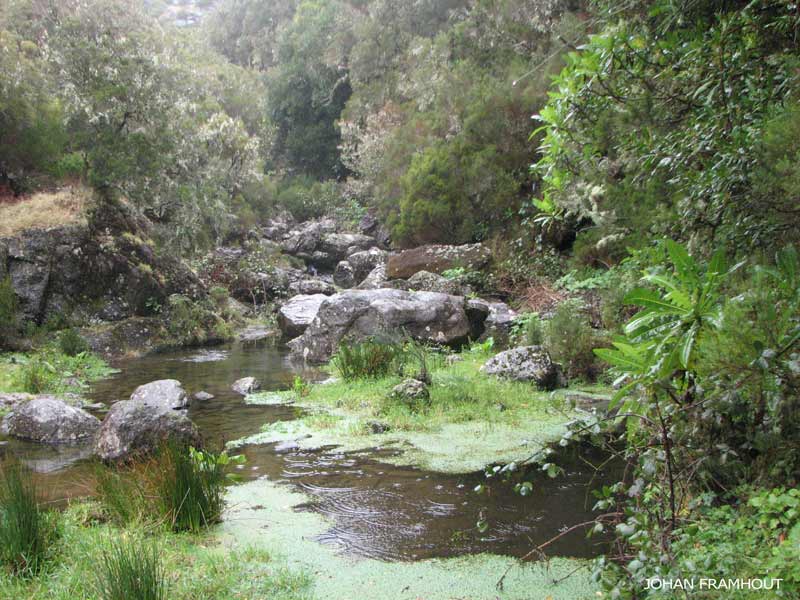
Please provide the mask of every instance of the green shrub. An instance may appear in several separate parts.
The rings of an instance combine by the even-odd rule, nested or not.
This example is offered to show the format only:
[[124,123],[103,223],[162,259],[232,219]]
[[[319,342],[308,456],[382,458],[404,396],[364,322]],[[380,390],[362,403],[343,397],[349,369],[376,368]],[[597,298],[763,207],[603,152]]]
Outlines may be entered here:
[[0,281],[0,347],[14,339],[18,333],[19,324],[18,309],[18,300],[9,276]]
[[567,300],[557,307],[551,319],[545,325],[545,335],[546,347],[554,360],[562,364],[566,370],[568,377],[581,379],[594,380],[599,372],[599,362],[593,351],[599,344],[598,336],[592,328],[582,308],[582,302],[574,300]]
[[85,162],[83,154],[79,152],[73,152],[61,156],[56,162],[53,168],[53,174],[57,179],[78,178],[82,176],[85,170]]
[[214,302],[218,307],[223,308],[225,305],[229,297],[229,293],[228,289],[222,286],[214,286],[209,289],[209,294]]
[[402,367],[404,355],[404,350],[399,344],[388,342],[382,342],[371,340],[366,340],[361,342],[349,343],[341,343],[336,354],[332,357],[332,363],[345,381],[351,381],[359,379],[376,379],[386,376]]
[[517,318],[514,322],[512,332],[513,339],[518,343],[525,345],[542,345],[544,342],[544,334],[543,323],[538,313],[526,313]]
[[160,558],[160,551],[156,545],[143,542],[119,541],[112,540],[109,549],[103,553],[97,578],[97,587],[99,595],[103,600],[167,600],[167,584],[165,571]]
[[17,463],[4,464],[0,478],[0,561],[8,567],[13,573],[21,575],[32,575],[39,571],[46,560],[54,535],[54,528],[47,515],[39,508],[36,489],[29,472]]
[[59,348],[62,353],[70,357],[74,357],[89,350],[89,347],[87,343],[74,328],[68,328],[59,334]]
[[167,328],[170,335],[177,344],[184,345],[201,345],[208,342],[210,338],[229,339],[233,334],[216,312],[217,308],[209,300],[195,301],[190,298],[180,294],[173,294],[168,298]]
[[297,219],[301,221],[320,217],[337,212],[337,208],[346,206],[336,181],[315,182],[306,177],[290,179],[278,192],[277,203],[278,207],[288,211]]

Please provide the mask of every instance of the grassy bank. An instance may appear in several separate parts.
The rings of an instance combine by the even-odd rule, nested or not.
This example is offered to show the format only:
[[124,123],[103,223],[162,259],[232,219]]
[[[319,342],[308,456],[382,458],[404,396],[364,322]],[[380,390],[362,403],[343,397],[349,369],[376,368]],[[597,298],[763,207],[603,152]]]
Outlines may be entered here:
[[[430,403],[412,405],[390,398],[392,388],[402,380],[395,375],[374,379],[365,379],[304,386],[285,392],[268,392],[249,396],[246,401],[254,403],[293,403],[309,411],[297,421],[267,424],[260,433],[233,443],[267,443],[294,440],[301,446],[311,448],[334,444],[350,450],[374,447],[395,448],[400,453],[388,461],[444,472],[460,473],[478,470],[491,463],[515,460],[559,439],[565,430],[565,424],[577,414],[564,391],[548,392],[540,391],[532,384],[506,381],[484,375],[479,369],[491,355],[488,349],[478,347],[462,354],[463,360],[448,365],[446,361],[433,361]],[[585,387],[586,391],[603,391],[592,387]]]
[[87,389],[89,383],[108,376],[116,371],[99,357],[89,352],[80,352],[73,356],[63,353],[53,345],[48,345],[34,352],[26,353],[12,353],[0,354],[0,392],[22,392],[36,394],[48,393],[55,394],[80,394]]
[[97,504],[79,502],[64,512],[60,521],[60,537],[53,551],[53,559],[38,576],[30,578],[13,577],[0,569],[0,597],[33,600],[72,600],[78,598],[89,600],[101,598],[98,591],[98,565],[102,557],[111,547],[112,541],[122,543],[143,541],[155,545],[162,561],[167,581],[167,597],[173,600],[259,599],[302,600],[309,598],[310,579],[303,572],[288,569],[284,562],[262,549],[252,549],[244,545],[232,551],[222,547],[211,534],[198,535],[172,534],[161,529],[156,531],[134,527],[120,528],[102,522]]

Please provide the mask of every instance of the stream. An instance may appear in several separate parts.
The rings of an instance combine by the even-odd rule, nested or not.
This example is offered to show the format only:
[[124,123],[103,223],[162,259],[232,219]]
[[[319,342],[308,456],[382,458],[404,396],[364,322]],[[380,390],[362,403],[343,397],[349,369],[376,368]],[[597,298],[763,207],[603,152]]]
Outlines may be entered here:
[[[601,484],[581,457],[600,463],[600,456],[560,456],[557,462],[566,472],[556,479],[534,476],[534,494],[524,498],[513,492],[510,484],[496,483],[489,494],[477,495],[473,488],[486,480],[482,472],[457,476],[386,464],[386,449],[345,453],[332,448],[311,451],[266,445],[242,447],[248,461],[239,473],[244,480],[262,478],[292,486],[310,499],[297,510],[315,511],[327,517],[332,526],[317,540],[349,555],[392,561],[415,560],[486,552],[521,557],[533,546],[550,539],[569,526],[592,518],[591,508],[594,503],[590,490]],[[92,402],[108,404],[127,398],[137,386],[157,379],[178,379],[190,395],[202,390],[215,395],[215,399],[193,403],[188,412],[207,441],[222,443],[258,432],[265,423],[295,419],[301,410],[290,406],[249,406],[229,386],[239,378],[252,375],[261,381],[263,390],[287,390],[300,370],[289,362],[286,350],[262,342],[178,351],[116,362],[121,372],[95,384],[88,396]],[[10,440],[0,450],[14,453],[36,472],[40,486],[54,503],[91,493],[87,483],[92,465],[87,447],[53,447]],[[600,554],[604,547],[578,531],[564,536],[549,547],[550,554],[571,557],[590,557]],[[478,533],[475,523],[482,517],[491,525],[485,533]],[[326,377],[320,372],[306,372],[303,377],[312,380]]]

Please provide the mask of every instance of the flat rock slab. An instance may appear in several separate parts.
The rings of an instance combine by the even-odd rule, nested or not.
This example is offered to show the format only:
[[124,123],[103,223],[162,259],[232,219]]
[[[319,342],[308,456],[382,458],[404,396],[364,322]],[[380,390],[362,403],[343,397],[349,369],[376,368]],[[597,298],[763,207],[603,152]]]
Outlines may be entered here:
[[443,245],[430,245],[414,248],[390,255],[387,264],[387,276],[391,279],[406,279],[421,271],[426,271],[438,274],[450,269],[461,268],[468,270],[478,270],[487,265],[491,259],[491,251],[480,243],[457,246]]

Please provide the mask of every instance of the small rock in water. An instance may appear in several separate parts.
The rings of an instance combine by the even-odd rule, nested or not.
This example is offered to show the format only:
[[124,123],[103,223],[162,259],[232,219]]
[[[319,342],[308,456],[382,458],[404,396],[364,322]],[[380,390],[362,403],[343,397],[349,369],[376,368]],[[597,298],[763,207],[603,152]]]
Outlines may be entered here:
[[212,399],[216,396],[205,391],[199,391],[193,395],[193,398],[198,401],[207,401]]
[[108,406],[100,401],[96,403],[86,404],[82,408],[86,410],[101,411],[108,411]]
[[232,390],[244,396],[259,390],[261,386],[260,382],[255,377],[246,377],[236,381],[232,386]]

